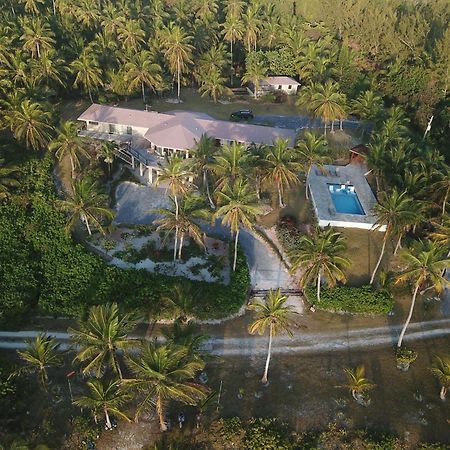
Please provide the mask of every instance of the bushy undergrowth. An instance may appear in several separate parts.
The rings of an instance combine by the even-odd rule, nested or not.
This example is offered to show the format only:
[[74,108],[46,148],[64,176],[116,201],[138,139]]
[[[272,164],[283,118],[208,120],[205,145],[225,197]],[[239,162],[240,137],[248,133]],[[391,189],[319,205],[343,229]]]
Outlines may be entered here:
[[31,162],[25,170],[26,177],[20,202],[0,205],[0,286],[0,321],[11,323],[10,318],[21,317],[26,311],[37,305],[44,310],[59,315],[80,316],[90,305],[116,301],[126,309],[138,308],[144,312],[165,311],[164,298],[172,295],[175,285],[181,282],[202,294],[197,296],[191,312],[199,318],[218,318],[236,312],[245,301],[249,287],[249,272],[245,257],[240,251],[236,272],[232,273],[229,285],[187,280],[183,278],[150,273],[144,270],[122,269],[108,265],[96,255],[88,251],[64,232],[65,216],[54,207],[53,181],[51,177],[52,158]]
[[317,302],[317,288],[310,286],[305,290],[308,301],[316,306],[317,308],[333,312],[342,312],[372,314],[388,314],[392,309],[394,304],[394,300],[391,294],[386,291],[380,290],[376,290],[369,286],[356,287],[344,286],[339,286],[332,288],[322,288],[320,296],[321,300]]

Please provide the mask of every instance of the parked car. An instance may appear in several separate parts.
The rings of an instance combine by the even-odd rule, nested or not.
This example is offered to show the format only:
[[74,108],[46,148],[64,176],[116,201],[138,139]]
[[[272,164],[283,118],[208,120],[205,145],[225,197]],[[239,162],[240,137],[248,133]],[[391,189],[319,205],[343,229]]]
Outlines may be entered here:
[[231,113],[230,118],[230,120],[238,121],[239,120],[249,120],[254,118],[254,114],[253,114],[252,110],[241,110]]

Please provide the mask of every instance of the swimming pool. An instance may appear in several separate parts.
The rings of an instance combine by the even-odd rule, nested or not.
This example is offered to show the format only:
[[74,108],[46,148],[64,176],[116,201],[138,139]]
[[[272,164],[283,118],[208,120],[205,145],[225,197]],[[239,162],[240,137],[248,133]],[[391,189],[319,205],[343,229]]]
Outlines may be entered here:
[[360,215],[366,215],[362,207],[354,188],[354,186],[350,185],[328,184],[329,191],[335,208],[337,213]]

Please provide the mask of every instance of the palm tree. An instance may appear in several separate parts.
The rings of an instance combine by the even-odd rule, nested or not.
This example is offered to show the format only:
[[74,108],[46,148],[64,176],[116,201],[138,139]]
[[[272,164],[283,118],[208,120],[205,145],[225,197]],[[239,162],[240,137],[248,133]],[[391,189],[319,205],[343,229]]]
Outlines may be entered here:
[[181,259],[183,245],[185,234],[190,237],[200,246],[204,248],[204,234],[195,220],[202,219],[208,219],[209,213],[204,207],[202,199],[191,195],[185,195],[181,200],[178,206],[178,214],[175,212],[177,207],[173,198],[169,198],[173,203],[173,208],[162,208],[154,209],[153,212],[163,217],[155,220],[154,222],[158,227],[157,231],[162,230],[166,230],[170,232],[174,231],[178,232],[179,240],[178,259]]
[[308,130],[304,135],[304,137],[297,142],[298,156],[301,167],[306,174],[305,191],[306,198],[309,199],[308,188],[308,182],[310,173],[313,166],[317,166],[319,169],[327,162],[331,162],[331,158],[328,154],[328,142],[324,136],[317,136]]
[[145,33],[140,24],[137,20],[126,19],[123,25],[119,26],[117,31],[119,40],[124,48],[128,54],[136,53],[141,45],[144,43]]
[[222,145],[218,153],[214,154],[214,161],[210,164],[210,168],[217,177],[217,181],[216,190],[222,190],[234,183],[239,177],[244,177],[254,161],[255,157],[248,152],[244,145],[234,142],[231,144]]
[[208,337],[199,333],[199,328],[197,324],[191,320],[184,322],[179,318],[173,322],[172,326],[168,327],[164,327],[161,331],[167,342],[188,349],[188,355],[201,356],[201,346]]
[[299,164],[295,159],[295,154],[293,150],[289,148],[289,140],[277,139],[272,146],[267,147],[265,154],[265,165],[264,170],[265,174],[262,179],[263,182],[269,185],[274,185],[277,187],[279,204],[280,209],[284,207],[283,198],[283,191],[294,186],[299,184],[299,180],[296,172],[299,168]]
[[93,50],[89,47],[85,47],[78,58],[71,63],[70,66],[72,72],[75,76],[74,85],[76,87],[80,85],[86,90],[92,103],[93,103],[92,90],[103,85],[102,76],[102,71]]
[[355,401],[359,403],[363,400],[366,393],[375,387],[365,376],[365,369],[364,365],[360,365],[355,369],[345,368],[344,371],[347,376],[348,383],[345,387],[349,389]]
[[215,104],[217,102],[217,98],[223,94],[227,89],[225,85],[225,79],[218,68],[215,68],[210,71],[206,73],[202,76],[202,80],[201,85],[199,89],[201,96],[209,95],[213,100]]
[[215,207],[210,194],[208,174],[209,174],[211,165],[214,161],[214,156],[217,150],[214,138],[210,137],[204,133],[196,144],[192,153],[192,157],[190,160],[190,168],[193,173],[202,175],[202,185],[206,192],[210,205],[214,210]]
[[[162,168],[157,180],[157,183],[167,182],[167,188],[170,192],[175,204],[175,220],[178,221],[179,208],[178,195],[183,195],[190,189],[191,185],[188,178],[193,174],[187,169],[186,161],[177,156],[173,156],[168,159],[166,166]],[[175,227],[174,261],[176,261],[178,236],[178,226]]]
[[193,47],[190,43],[191,39],[180,26],[176,25],[171,21],[168,26],[161,31],[161,39],[165,57],[168,63],[170,69],[177,77],[177,98],[180,100],[181,73],[186,70],[187,65],[192,62],[191,58]]
[[440,223],[436,222],[432,222],[434,230],[429,233],[429,237],[434,241],[439,244],[445,246],[449,249],[449,252],[447,253],[447,257],[450,257],[450,215],[446,215]]
[[222,24],[223,28],[222,32],[224,39],[228,40],[230,44],[230,86],[233,86],[233,76],[234,72],[233,61],[233,47],[235,42],[242,40],[244,30],[242,20],[241,22],[240,18],[234,15],[227,14],[225,22]]
[[21,170],[18,167],[9,165],[9,166],[4,164],[5,160],[0,158],[0,201],[4,200],[9,197],[11,188],[14,188],[20,186],[20,181],[17,179]]
[[32,58],[40,58],[43,50],[45,52],[51,50],[55,43],[54,34],[47,23],[43,23],[40,18],[34,18],[30,20],[22,20],[23,34],[20,38],[24,43],[23,48],[31,53]]
[[441,401],[446,399],[447,390],[450,388],[450,357],[446,356],[441,357],[436,355],[434,358],[433,365],[431,370],[433,374],[437,377],[441,385],[440,396]]
[[331,128],[333,131],[334,121],[345,116],[345,98],[341,92],[340,94],[338,84],[330,80],[329,80],[323,85],[319,83],[315,84],[315,91],[312,97],[309,107],[315,117],[321,118],[324,123],[324,133],[326,136],[327,123],[331,121]]
[[254,97],[256,100],[259,89],[261,80],[263,80],[267,73],[267,69],[264,65],[263,62],[256,58],[252,58],[250,62],[247,64],[245,73],[241,80],[242,83],[252,83],[254,91]]
[[164,308],[170,310],[174,316],[177,316],[177,320],[185,323],[188,317],[191,313],[201,294],[201,290],[195,287],[190,283],[185,280],[176,284],[170,292],[170,293],[161,298],[161,302],[164,306]]
[[398,234],[400,240],[406,225],[411,225],[417,219],[417,208],[412,198],[408,197],[406,192],[399,193],[395,188],[389,193],[383,193],[374,209],[377,216],[377,220],[374,226],[374,230],[379,230],[385,228],[382,246],[379,257],[371,276],[370,284],[373,284],[377,272],[381,263],[385,250],[388,239],[394,234]]
[[78,126],[75,122],[69,121],[65,121],[59,129],[58,132],[57,138],[50,143],[49,148],[51,151],[55,151],[56,156],[61,163],[67,156],[69,158],[71,165],[71,170],[72,178],[75,178],[75,169],[80,167],[80,157],[90,158],[87,150],[85,141],[78,135]]
[[293,321],[293,317],[296,313],[291,305],[286,305],[287,296],[281,294],[280,288],[277,290],[270,290],[264,301],[254,300],[249,306],[250,309],[256,312],[256,319],[250,324],[248,329],[251,334],[257,333],[261,335],[265,334],[267,327],[269,332],[268,352],[263,376],[261,382],[266,385],[268,381],[268,372],[271,355],[272,339],[277,335],[283,332],[287,333],[291,338],[293,335],[292,331]]
[[406,266],[406,269],[396,277],[396,283],[411,281],[413,284],[413,294],[409,313],[398,340],[397,347],[401,348],[404,335],[412,317],[413,312],[417,295],[420,289],[427,287],[433,289],[439,293],[443,290],[445,285],[450,283],[445,277],[444,271],[450,264],[450,260],[446,256],[447,248],[431,241],[420,241],[413,244],[412,249],[405,249],[401,255],[402,259]]
[[98,193],[98,187],[96,181],[93,182],[85,178],[85,179],[73,181],[72,192],[66,200],[58,200],[57,205],[62,211],[66,211],[70,213],[65,232],[69,233],[80,220],[85,223],[89,235],[92,235],[91,224],[103,234],[106,234],[101,223],[101,218],[112,219],[114,215],[114,211],[105,206],[108,202],[108,196]]
[[442,170],[435,172],[439,175],[439,179],[432,185],[430,190],[433,194],[442,204],[442,217],[446,217],[446,207],[450,199],[450,166],[446,164],[442,164]]
[[361,119],[361,120],[366,127],[368,126],[373,122],[375,122],[379,119],[384,107],[384,103],[382,97],[377,94],[371,90],[366,90],[360,94],[357,98],[351,102],[350,108],[351,112]]
[[194,405],[201,399],[205,397],[207,391],[206,387],[193,381],[196,373],[204,368],[204,362],[197,356],[190,354],[188,348],[171,344],[157,346],[155,342],[143,342],[139,356],[127,356],[126,362],[134,378],[124,380],[125,384],[136,389],[143,397],[136,411],[137,420],[143,411],[155,407],[159,420],[161,432],[167,429],[164,416],[165,404],[172,399],[186,404]]
[[246,11],[242,17],[244,24],[244,39],[247,45],[247,51],[249,54],[252,49],[256,52],[257,40],[258,36],[261,30],[261,21],[259,17],[259,4],[253,3],[248,6]]
[[101,411],[105,416],[106,429],[112,429],[110,414],[113,414],[119,416],[128,421],[131,421],[126,414],[122,411],[122,406],[130,400],[130,396],[122,386],[120,380],[103,380],[95,378],[87,381],[86,383],[89,390],[88,394],[78,397],[74,402],[77,406],[91,410],[93,413],[95,422],[97,423],[97,414]]
[[23,101],[11,110],[7,110],[4,117],[5,122],[9,127],[17,140],[24,142],[27,148],[31,148],[35,150],[45,147],[50,140],[53,129],[49,123],[51,119],[51,115],[49,111],[44,110],[41,104],[33,102],[28,99]]
[[289,254],[291,262],[291,273],[300,268],[304,270],[300,279],[300,284],[303,288],[311,282],[316,282],[317,288],[317,301],[320,302],[320,292],[322,277],[326,280],[329,286],[333,287],[338,281],[342,282],[346,282],[346,276],[344,270],[351,266],[351,261],[342,255],[346,248],[345,238],[342,234],[329,227],[322,229],[317,227],[312,236],[304,235],[300,238],[297,248],[293,249]]
[[161,88],[163,84],[161,73],[161,68],[158,64],[153,62],[154,58],[152,53],[146,50],[143,50],[135,55],[133,59],[125,65],[124,69],[125,71],[125,77],[126,81],[129,85],[130,90],[134,90],[139,86],[142,92],[142,98],[144,103],[146,102],[145,91],[145,85],[151,88],[153,92]]
[[222,218],[222,224],[230,227],[231,234],[235,236],[234,260],[233,265],[233,272],[236,268],[239,235],[240,225],[252,230],[257,215],[261,212],[257,201],[256,196],[248,183],[241,179],[237,179],[231,186],[226,186],[224,190],[217,192],[218,202],[219,207],[215,213],[213,218]]
[[20,0],[20,3],[23,3],[25,11],[34,15],[37,15],[39,12],[39,5],[43,5],[45,4],[45,0]]
[[108,366],[112,368],[122,381],[123,376],[117,355],[118,350],[123,351],[133,345],[133,341],[128,338],[129,333],[134,329],[137,323],[137,317],[129,313],[121,314],[116,303],[103,305],[92,306],[89,311],[88,317],[84,320],[78,320],[76,329],[69,328],[69,332],[74,342],[79,348],[75,361],[81,362],[84,366],[81,373],[85,374],[94,373],[96,377],[101,377]]
[[54,338],[49,336],[44,333],[40,333],[35,339],[27,341],[27,349],[17,351],[19,358],[28,365],[22,370],[29,373],[36,373],[41,386],[45,391],[48,380],[48,368],[62,366],[63,360],[61,353],[59,351],[59,345]]
[[118,146],[117,142],[113,141],[102,141],[98,149],[98,157],[103,159],[103,161],[107,164],[108,168],[108,176],[111,177],[111,167],[117,154],[118,150]]

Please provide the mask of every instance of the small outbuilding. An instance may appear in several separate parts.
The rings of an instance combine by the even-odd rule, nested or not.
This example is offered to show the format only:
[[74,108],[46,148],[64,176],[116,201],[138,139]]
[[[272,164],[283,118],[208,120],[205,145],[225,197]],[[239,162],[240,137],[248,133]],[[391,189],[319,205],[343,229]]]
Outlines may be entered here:
[[370,149],[366,146],[362,144],[359,144],[349,150],[350,154],[350,163],[365,163],[366,161],[367,156],[370,152]]
[[[286,76],[275,76],[271,77],[266,77],[260,80],[258,90],[255,95],[259,97],[265,94],[269,93],[282,92],[288,95],[292,95],[296,94],[300,83],[294,79],[290,77]],[[251,96],[255,94],[255,86],[252,84],[247,88]]]

